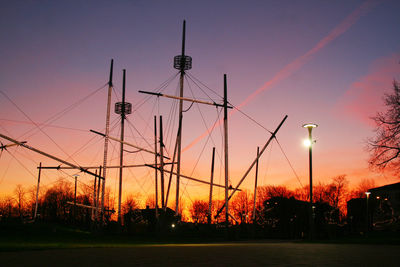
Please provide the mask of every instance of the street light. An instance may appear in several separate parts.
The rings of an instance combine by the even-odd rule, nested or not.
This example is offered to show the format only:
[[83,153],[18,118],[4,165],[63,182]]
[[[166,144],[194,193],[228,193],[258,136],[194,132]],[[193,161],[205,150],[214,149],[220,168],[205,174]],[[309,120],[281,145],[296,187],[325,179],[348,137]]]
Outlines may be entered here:
[[304,143],[309,149],[309,184],[310,188],[309,193],[309,231],[310,239],[314,238],[313,237],[314,223],[313,197],[312,192],[312,147],[314,142],[312,139],[312,129],[317,127],[319,126],[317,124],[309,123],[303,125],[303,127],[308,129],[309,134],[308,138]]
[[368,191],[364,193],[366,194],[366,233],[368,232],[369,228],[369,209],[368,211],[369,207],[369,195],[372,193]]
[[79,176],[80,175],[76,174],[72,176],[75,178],[75,188],[74,199],[74,203],[73,214],[75,220],[76,214],[76,206],[77,190],[77,179]]

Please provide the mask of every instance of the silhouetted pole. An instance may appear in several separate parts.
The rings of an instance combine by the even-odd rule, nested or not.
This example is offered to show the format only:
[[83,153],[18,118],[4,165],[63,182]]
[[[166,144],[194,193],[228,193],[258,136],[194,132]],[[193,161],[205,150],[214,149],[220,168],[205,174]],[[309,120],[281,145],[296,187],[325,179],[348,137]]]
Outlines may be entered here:
[[74,175],[75,180],[75,184],[74,199],[74,205],[73,214],[75,221],[76,219],[76,207],[77,191],[77,179],[78,175]]
[[366,196],[366,234],[368,234],[369,228],[369,194],[370,196],[371,192],[365,192]]
[[212,154],[211,172],[210,183],[209,203],[208,215],[207,220],[208,218],[208,224],[211,224],[212,202],[213,184],[214,173],[214,169],[215,153],[215,147],[213,147]]
[[255,173],[255,182],[254,193],[253,210],[253,223],[255,223],[256,215],[256,202],[257,188],[258,172],[259,158],[260,154],[259,151],[259,147],[257,147],[257,157]]
[[[92,215],[91,213],[92,221],[96,220],[95,219],[95,215],[96,203],[96,188],[97,180],[97,176],[94,177],[93,194],[93,204],[92,204],[94,208],[92,210]],[[97,175],[97,170],[95,170],[95,174]]]
[[303,127],[308,129],[309,136],[308,140],[309,152],[309,198],[310,196],[309,205],[309,231],[310,239],[314,239],[314,218],[313,199],[313,195],[312,174],[312,148],[313,144],[312,135],[312,129],[317,127],[318,125],[310,123],[303,125]]
[[40,184],[41,170],[42,163],[40,162],[39,166],[38,175],[38,181],[37,186],[36,199],[35,206],[34,219],[35,221],[37,216],[38,202],[39,188]]
[[160,159],[161,185],[161,199],[162,207],[164,210],[164,212],[166,208],[164,200],[164,169],[163,150],[164,146],[163,139],[163,131],[162,116],[159,117],[160,135],[159,133],[160,139]]
[[154,138],[155,156],[155,214],[156,220],[158,217],[158,159],[157,150],[158,152],[157,145],[157,118],[158,117],[154,116]]
[[[180,181],[181,159],[181,152],[182,132],[183,110],[183,101],[181,98],[179,101],[179,120],[177,140],[178,147],[177,150],[177,168],[176,195],[176,207],[175,214],[178,215],[179,213],[179,199]],[[182,44],[182,48],[180,68],[180,96],[182,99],[183,95],[184,82],[185,68],[186,63],[185,60],[185,33],[186,23],[184,19],[183,23]]]
[[228,169],[229,171],[228,164],[228,122],[227,105],[228,101],[227,100],[227,77],[225,73],[224,76],[224,101],[223,99],[224,105],[224,151],[225,173],[225,215],[226,221],[225,223],[227,228],[229,225],[229,201],[228,197],[229,191],[229,179],[228,175],[229,175]]
[[118,206],[118,223],[121,224],[122,222],[121,199],[122,201],[122,187],[123,167],[123,159],[124,153],[123,155],[124,137],[124,132],[125,112],[126,112],[125,105],[125,93],[126,75],[126,71],[124,68],[123,73],[123,78],[122,99],[122,106],[120,116],[121,114],[121,123],[120,140],[122,141],[120,144],[120,159],[119,180],[119,185]]
[[[101,191],[100,185],[101,181],[99,177],[98,181],[97,186],[97,192],[96,203],[95,218],[96,222],[98,219],[99,204],[100,194],[100,189]],[[99,169],[99,176],[100,178],[102,174],[102,166],[100,166]],[[102,210],[101,212],[103,212]]]
[[105,182],[105,178],[107,174],[107,164],[108,152],[109,130],[110,118],[111,102],[111,98],[113,83],[112,84],[113,76],[113,58],[111,61],[109,80],[108,85],[107,111],[106,114],[106,123],[105,134],[104,147],[103,168],[103,177],[104,177],[102,185],[101,207],[101,216],[103,216],[104,212],[104,202]]

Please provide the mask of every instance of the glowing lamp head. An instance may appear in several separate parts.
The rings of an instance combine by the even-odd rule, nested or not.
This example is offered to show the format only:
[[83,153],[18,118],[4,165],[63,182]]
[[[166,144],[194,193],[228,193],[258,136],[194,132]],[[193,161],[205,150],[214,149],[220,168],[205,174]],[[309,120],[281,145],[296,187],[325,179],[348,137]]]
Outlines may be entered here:
[[310,123],[306,123],[308,124],[304,124],[303,127],[306,128],[315,128],[319,126],[316,124]]
[[370,192],[365,192],[366,196],[369,197],[369,195],[372,193]]
[[174,228],[175,228],[175,224],[172,224],[171,227]]
[[306,139],[303,141],[303,145],[307,147],[310,147],[312,145],[312,141],[310,139]]

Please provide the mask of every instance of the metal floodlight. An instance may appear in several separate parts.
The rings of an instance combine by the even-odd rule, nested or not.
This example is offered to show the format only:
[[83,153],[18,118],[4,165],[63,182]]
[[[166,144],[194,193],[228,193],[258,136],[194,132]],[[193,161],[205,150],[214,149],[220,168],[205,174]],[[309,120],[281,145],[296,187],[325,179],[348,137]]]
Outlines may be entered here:
[[316,124],[310,123],[306,123],[308,124],[304,124],[303,127],[306,128],[310,129],[311,128],[315,128],[319,126]]
[[318,127],[318,125],[313,123],[307,123],[303,125],[303,127],[308,129],[308,139],[307,139],[302,143],[308,147],[309,153],[309,184],[310,188],[309,195],[309,206],[310,210],[309,215],[309,235],[310,239],[313,239],[314,231],[315,207],[313,204],[313,197],[312,190],[313,192],[312,179],[312,147],[314,142],[312,138],[312,129]]

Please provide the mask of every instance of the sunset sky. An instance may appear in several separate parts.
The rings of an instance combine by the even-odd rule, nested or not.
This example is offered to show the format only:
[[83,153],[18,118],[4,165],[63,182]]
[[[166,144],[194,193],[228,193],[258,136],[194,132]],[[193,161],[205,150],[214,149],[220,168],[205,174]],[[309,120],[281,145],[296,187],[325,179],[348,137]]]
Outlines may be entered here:
[[[308,131],[300,126],[311,121],[319,125],[312,133],[316,141],[314,148],[314,183],[329,182],[332,177],[345,174],[351,186],[366,178],[373,178],[378,186],[399,181],[391,173],[376,173],[368,169],[368,154],[365,149],[367,139],[374,136],[374,125],[370,117],[383,110],[382,96],[391,90],[393,79],[400,80],[400,2],[396,0],[368,1],[311,1],[141,1],[2,1],[0,21],[0,132],[49,153],[82,166],[98,166],[102,164],[104,140],[88,130],[104,131],[107,88],[110,60],[114,58],[114,81],[113,104],[121,99],[122,69],[127,71],[127,101],[131,102],[134,112],[129,115],[125,132],[127,141],[153,150],[153,115],[163,115],[167,154],[172,155],[177,126],[176,101],[139,94],[137,90],[156,91],[166,81],[170,81],[163,92],[176,95],[179,78],[169,79],[179,72],[173,68],[173,57],[181,52],[182,21],[186,20],[186,54],[193,58],[193,67],[188,73],[184,93],[186,97],[222,102],[223,75],[227,73],[229,102],[255,121],[238,112],[231,111],[229,121],[229,172],[232,185],[237,183],[255,157],[257,145],[262,147],[271,135],[263,128],[273,131],[286,114],[288,118],[277,135],[278,144],[275,140],[262,156],[259,171],[260,185],[285,185],[293,189],[308,184],[308,152],[303,143]],[[212,146],[217,148],[215,182],[223,184],[222,134],[220,125],[214,128],[209,139],[206,131],[224,115],[214,107],[194,105],[183,115],[183,174],[209,181]],[[20,147],[11,147],[0,154],[0,196],[11,194],[18,183],[28,188],[36,184],[39,161],[45,166],[56,166],[60,164]],[[125,169],[124,178],[124,196],[135,193],[145,197],[154,193],[154,170],[145,168]],[[209,187],[182,179],[182,195],[188,205],[194,199],[207,197]],[[45,170],[41,179],[44,189],[60,178],[73,182],[74,171]],[[125,164],[153,163],[153,157],[142,153],[126,153]],[[108,165],[118,165],[119,145],[111,141]],[[117,192],[118,172],[112,170],[106,182],[112,193]],[[112,112],[112,136],[119,137],[119,117]],[[80,189],[93,183],[92,177],[79,173]],[[252,190],[254,183],[253,171],[242,186]],[[222,198],[224,190],[215,190],[215,198]],[[173,189],[171,201],[176,197]],[[10,144],[2,138],[2,144]],[[184,109],[191,105],[185,102]]]

